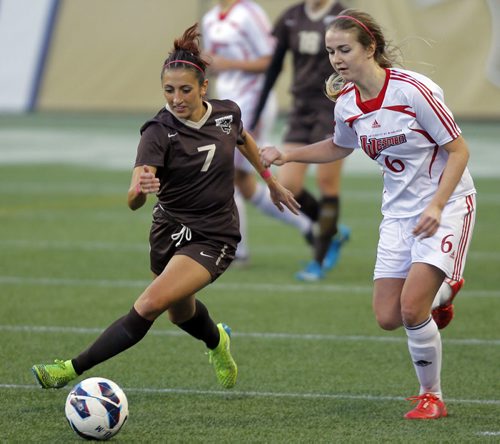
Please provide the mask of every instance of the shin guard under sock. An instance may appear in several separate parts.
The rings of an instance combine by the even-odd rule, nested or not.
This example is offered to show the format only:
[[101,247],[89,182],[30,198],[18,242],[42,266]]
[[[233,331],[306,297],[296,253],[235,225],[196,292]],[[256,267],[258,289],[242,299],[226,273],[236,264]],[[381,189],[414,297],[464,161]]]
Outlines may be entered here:
[[406,333],[408,338],[408,347],[410,353],[420,386],[420,394],[428,392],[441,396],[441,376],[442,353],[441,337],[437,325],[431,316],[426,321],[416,326],[405,326]]
[[315,252],[314,256],[316,261],[321,264],[323,261],[330,246],[332,239],[337,234],[337,226],[339,214],[339,199],[336,195],[332,197],[323,197],[319,204],[319,215],[318,220],[319,232],[316,237],[314,247]]
[[319,213],[319,205],[317,199],[305,189],[302,189],[300,193],[296,197],[297,202],[301,205],[300,211],[310,218],[314,222],[318,221]]
[[195,302],[196,306],[194,316],[189,320],[177,325],[180,328],[195,338],[204,342],[209,349],[215,349],[219,343],[220,339],[220,335],[217,326],[211,318],[205,305],[200,301],[197,298]]
[[129,313],[116,321],[107,328],[88,349],[72,360],[73,366],[77,374],[81,374],[96,365],[114,356],[136,344],[144,337],[152,325],[154,321],[149,321],[138,314],[133,306]]

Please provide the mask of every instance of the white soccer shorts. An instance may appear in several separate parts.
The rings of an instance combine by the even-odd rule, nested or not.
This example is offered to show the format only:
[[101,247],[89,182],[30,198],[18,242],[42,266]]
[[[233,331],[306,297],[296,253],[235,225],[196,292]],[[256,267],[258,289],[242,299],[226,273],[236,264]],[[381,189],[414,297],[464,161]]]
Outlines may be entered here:
[[475,222],[476,204],[475,194],[461,197],[447,204],[442,212],[440,228],[432,237],[423,239],[417,238],[411,233],[420,216],[405,218],[384,218],[380,225],[379,232],[380,233],[374,275],[374,279],[387,278],[406,278],[412,263],[418,262],[430,264],[442,270],[449,279],[459,280],[462,276]]

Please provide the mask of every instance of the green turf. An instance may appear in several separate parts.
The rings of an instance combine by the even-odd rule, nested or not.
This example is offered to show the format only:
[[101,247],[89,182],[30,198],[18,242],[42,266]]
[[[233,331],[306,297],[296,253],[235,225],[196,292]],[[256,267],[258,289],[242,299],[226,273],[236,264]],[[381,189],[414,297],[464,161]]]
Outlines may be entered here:
[[[417,394],[417,385],[403,332],[382,332],[376,325],[371,310],[371,280],[380,216],[380,177],[349,176],[344,179],[343,221],[352,228],[352,239],[346,246],[339,265],[321,284],[299,284],[292,277],[310,253],[298,233],[249,209],[250,223],[251,268],[230,270],[200,295],[216,320],[229,323],[234,331],[232,347],[240,372],[236,389],[224,393],[218,386],[202,344],[182,335],[163,318],[159,320],[146,338],[134,348],[88,372],[87,376],[103,376],[117,381],[129,395],[130,418],[115,442],[223,443],[442,442],[498,442],[500,430],[500,304],[499,281],[500,247],[498,179],[476,179],[478,191],[478,219],[465,274],[467,282],[456,303],[456,320],[442,333],[444,345],[443,385],[450,416],[440,421],[412,422],[401,419],[409,407],[404,397]],[[151,205],[134,213],[125,204],[130,172],[77,167],[0,165],[0,284],[0,360],[0,441],[46,443],[79,441],[64,420],[64,402],[69,389],[46,391],[36,388],[29,368],[33,363],[72,357],[90,342],[102,328],[126,312],[149,280],[147,240]]]

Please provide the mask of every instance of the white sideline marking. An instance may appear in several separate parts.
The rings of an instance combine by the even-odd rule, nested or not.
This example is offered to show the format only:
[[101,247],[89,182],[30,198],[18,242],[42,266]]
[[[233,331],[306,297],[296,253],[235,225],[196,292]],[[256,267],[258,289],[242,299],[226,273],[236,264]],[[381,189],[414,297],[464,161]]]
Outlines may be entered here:
[[[388,342],[407,343],[406,337],[379,336],[347,335],[309,334],[279,333],[239,332],[233,332],[232,336],[237,337],[248,338],[294,340],[342,341],[367,342]],[[40,333],[62,333],[85,334],[100,334],[105,328],[66,327],[60,326],[40,326],[18,325],[0,325],[0,331]],[[500,339],[471,339],[443,339],[443,343],[454,345],[477,345],[500,346]],[[163,330],[153,329],[147,333],[156,336],[186,336],[185,332],[178,330]]]
[[[346,292],[366,295],[371,296],[372,292],[372,286],[363,286],[344,284],[295,284],[243,283],[229,283],[217,282],[203,289],[203,291],[232,291],[249,290],[258,292],[289,293],[327,293]],[[151,282],[151,280],[132,280],[86,279],[54,278],[33,278],[25,276],[0,276],[0,284],[25,285],[69,286],[109,287],[116,288],[146,288]],[[500,298],[500,292],[496,290],[469,290],[465,289],[460,294],[460,298],[467,297],[475,297]]]
[[[196,395],[206,395],[228,397],[257,397],[280,398],[319,399],[371,400],[376,401],[404,401],[405,397],[391,396],[358,395],[327,393],[296,393],[274,392],[242,391],[203,390],[175,388],[136,388],[124,387],[124,392],[137,393],[144,393]],[[500,400],[492,399],[488,400],[474,399],[446,399],[446,403],[467,404],[492,405],[500,405]],[[17,389],[42,390],[38,385],[16,384],[0,384],[0,389]]]
[[500,436],[500,431],[494,431],[496,432],[490,431],[485,431],[483,432],[477,432],[476,435],[483,436]]
[[[56,127],[53,122],[49,122],[46,128],[35,127],[36,123],[28,124],[18,128],[0,128],[0,146],[2,146],[2,156],[0,156],[0,165],[31,164],[51,164],[55,163],[96,166],[94,159],[99,158],[100,167],[129,171],[132,167],[139,138],[138,132],[123,128],[120,132],[95,130],[79,128],[77,130],[72,126],[68,128]],[[480,136],[470,129],[470,125],[461,125],[467,135],[467,141],[473,155],[468,162],[473,177],[491,177],[496,178],[500,175],[497,167],[499,160],[496,138],[492,131]],[[364,174],[379,175],[376,165],[366,156],[358,151],[349,157],[344,167],[343,173],[348,175],[353,174]],[[274,132],[270,136],[270,142],[280,145],[279,135]],[[137,122],[138,129],[143,122]]]
[[80,241],[36,240],[11,240],[0,240],[0,245],[12,248],[35,250],[70,250],[97,251],[95,250],[114,251],[140,251],[147,252],[149,247],[146,243],[130,243],[112,242],[90,241]]
[[[94,251],[98,250],[105,251],[131,251],[148,252],[148,244],[141,242],[114,242],[92,241],[70,241],[46,240],[0,239],[0,246],[6,246],[12,248],[27,249],[32,250],[36,249],[65,250],[73,250]],[[271,248],[266,244],[260,244],[256,243],[252,245],[252,251],[256,252],[260,255],[269,255],[278,253],[283,254],[289,254],[296,251],[296,247],[288,245],[276,245]],[[480,260],[491,261],[500,260],[500,252],[496,251],[477,251],[475,250],[468,253],[468,258],[476,260]],[[349,249],[348,254],[352,256],[366,256],[366,249],[355,249],[351,246]]]
[[[346,291],[360,293],[366,293],[371,295],[372,287],[368,286],[342,285],[311,285],[289,284],[243,283],[225,283],[217,282],[207,287],[202,291],[219,290],[223,290],[238,291],[243,289],[259,291],[282,292],[325,292]],[[151,280],[119,280],[97,279],[69,279],[47,278],[32,278],[24,276],[0,276],[0,283],[4,284],[25,285],[46,285],[69,286],[84,286],[107,287],[135,287],[146,288],[151,282]]]

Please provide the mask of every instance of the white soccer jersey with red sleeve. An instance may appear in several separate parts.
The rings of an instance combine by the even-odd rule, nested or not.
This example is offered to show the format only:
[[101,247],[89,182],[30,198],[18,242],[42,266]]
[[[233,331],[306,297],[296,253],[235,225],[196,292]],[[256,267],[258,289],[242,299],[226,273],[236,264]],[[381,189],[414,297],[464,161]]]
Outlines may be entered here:
[[[271,55],[274,50],[274,39],[271,34],[271,25],[267,16],[261,7],[253,1],[247,0],[240,0],[233,5],[228,12],[222,15],[220,5],[216,6],[206,13],[202,21],[202,33],[203,45],[206,51],[233,60],[249,60]],[[244,102],[249,101],[255,108],[264,80],[264,74],[258,74],[236,70],[219,72],[216,85],[218,97],[235,101],[244,109],[251,104]]]
[[[335,123],[334,142],[340,146],[350,148],[360,148],[380,165],[383,172],[384,184],[382,210],[383,216],[396,217],[410,217],[420,214],[429,203],[437,188],[449,154],[441,146],[457,138],[461,132],[455,121],[451,112],[444,103],[442,89],[426,76],[407,70],[392,68],[386,70],[387,74],[385,84],[378,97],[366,102],[361,102],[358,90],[351,84],[346,85],[335,106]],[[449,200],[475,193],[474,184],[467,168]]]

